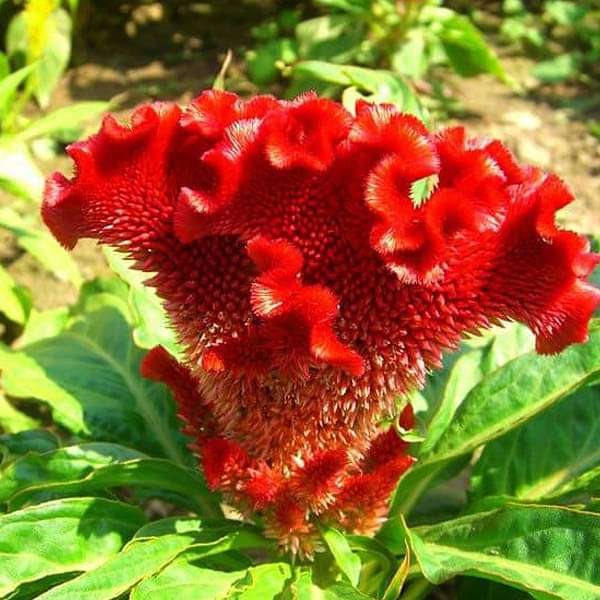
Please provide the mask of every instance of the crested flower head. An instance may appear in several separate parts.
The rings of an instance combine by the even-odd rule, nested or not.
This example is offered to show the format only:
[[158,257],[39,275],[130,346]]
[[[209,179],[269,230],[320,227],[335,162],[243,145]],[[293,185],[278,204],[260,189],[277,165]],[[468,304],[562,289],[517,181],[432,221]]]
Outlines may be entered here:
[[288,102],[262,95],[245,101],[230,93],[208,90],[183,109],[171,103],[138,107],[126,126],[107,115],[98,134],[67,149],[77,168],[71,180],[57,173],[48,180],[42,212],[46,223],[65,247],[72,247],[80,237],[93,237],[130,255],[138,269],[154,274],[147,284],[155,287],[187,352],[186,366],[176,364],[160,350],[147,357],[145,373],[172,386],[212,487],[225,490],[251,510],[271,510],[274,531],[295,546],[295,531],[311,532],[309,513],[325,514],[355,530],[370,530],[384,510],[384,500],[409,462],[396,438],[379,432],[380,419],[394,412],[398,395],[423,382],[427,371],[440,365],[442,353],[456,347],[462,336],[503,320],[522,321],[535,332],[539,352],[552,353],[586,339],[588,321],[600,296],[585,280],[597,261],[584,238],[556,226],[553,215],[573,198],[560,179],[519,163],[500,142],[469,138],[461,126],[432,133],[417,119],[388,105],[357,104],[355,117],[333,101],[306,94]]

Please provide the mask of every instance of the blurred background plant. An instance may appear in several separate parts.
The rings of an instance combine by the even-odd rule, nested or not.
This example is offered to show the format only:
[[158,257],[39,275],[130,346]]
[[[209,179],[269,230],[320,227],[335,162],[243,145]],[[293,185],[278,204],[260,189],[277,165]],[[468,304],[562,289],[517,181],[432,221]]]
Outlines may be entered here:
[[[335,95],[341,85],[351,84],[372,94],[386,89],[393,81],[398,86],[423,93],[425,98],[434,96],[438,107],[445,97],[435,71],[446,68],[465,78],[487,72],[506,82],[507,77],[495,53],[480,31],[469,18],[441,5],[439,0],[316,0],[302,9],[289,9],[251,29],[257,45],[246,53],[248,74],[251,80],[262,87],[281,79],[288,80],[286,95],[292,97],[308,89],[316,89],[325,95]],[[384,91],[380,100],[402,101],[389,92],[387,99]],[[377,71],[358,70],[350,66],[366,67]]]
[[539,3],[537,9],[530,7],[522,0],[504,0],[503,5],[503,18],[500,30],[503,39],[526,52],[530,52],[541,60],[531,69],[534,76],[543,82],[552,83],[574,79],[589,83],[600,76],[600,4],[593,0],[574,1],[560,0],[549,0]]

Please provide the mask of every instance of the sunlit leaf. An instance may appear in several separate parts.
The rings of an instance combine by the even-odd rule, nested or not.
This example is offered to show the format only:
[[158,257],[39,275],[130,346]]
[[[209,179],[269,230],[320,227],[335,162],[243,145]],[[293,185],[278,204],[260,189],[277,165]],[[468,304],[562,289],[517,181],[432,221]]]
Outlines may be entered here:
[[44,184],[43,176],[33,160],[26,144],[17,141],[12,138],[5,136],[0,138],[0,188],[14,195],[35,203],[40,200]]
[[600,330],[593,325],[588,343],[571,346],[557,356],[542,356],[532,352],[518,357],[490,373],[468,393],[458,408],[451,422],[437,443],[426,453],[421,454],[416,465],[401,478],[392,506],[392,514],[405,513],[414,503],[418,497],[444,469],[450,466],[459,458],[469,454],[478,447],[509,432],[558,402],[579,388],[594,380],[600,372]]
[[343,86],[353,86],[360,90],[371,94],[370,100],[380,102],[390,102],[396,104],[401,111],[413,114],[425,120],[425,116],[416,96],[410,87],[402,77],[389,71],[344,65],[340,65],[319,61],[312,60],[297,63],[293,70],[294,76],[314,78],[326,82]]
[[99,294],[88,300],[88,310],[74,318],[66,330],[55,337],[42,339],[17,350],[0,349],[0,366],[3,372],[2,382],[7,393],[14,397],[35,398],[48,403],[57,422],[81,436],[124,443],[158,456],[166,456],[180,464],[191,462],[191,456],[185,449],[185,440],[179,432],[171,397],[165,386],[143,379],[139,371],[144,352],[133,345],[127,307],[118,297],[107,294]]
[[133,334],[137,345],[144,348],[151,348],[160,344],[175,356],[180,356],[182,351],[181,347],[177,341],[175,330],[170,326],[166,312],[155,291],[143,283],[150,275],[133,269],[128,261],[119,253],[109,248],[105,248],[104,252],[111,268],[121,279],[129,285],[129,300],[136,323]]
[[83,123],[95,119],[110,108],[110,103],[97,101],[74,102],[68,106],[55,110],[37,119],[33,120],[30,124],[15,135],[15,139],[22,141],[28,141],[40,137],[55,137],[65,142],[75,140],[81,133]]
[[468,17],[459,14],[447,8],[428,6],[424,12],[424,19],[430,21],[430,28],[439,38],[452,68],[461,76],[470,77],[482,73],[488,73],[497,77],[502,80],[507,79],[504,70],[498,58],[492,48],[486,42],[482,34]]
[[67,12],[61,8],[57,8],[50,2],[29,2],[23,11],[19,13],[13,18],[7,33],[7,47],[11,56],[23,53],[28,63],[36,62],[35,71],[32,75],[33,94],[43,108],[48,106],[52,92],[68,63],[71,50],[71,35],[72,25],[71,18]]
[[323,538],[341,571],[352,585],[356,586],[360,577],[361,562],[358,556],[354,554],[346,537],[339,531],[331,527],[320,526],[320,528]]
[[10,320],[21,325],[25,323],[30,312],[32,303],[30,293],[25,288],[18,286],[6,270],[0,264],[0,311]]
[[364,38],[364,29],[361,22],[349,16],[339,14],[335,15],[325,15],[306,20],[298,24],[296,28],[296,37],[298,41],[298,50],[300,57],[304,60],[330,61],[336,63],[347,63],[352,61],[360,47],[361,42]]
[[[32,429],[38,426],[39,424],[37,420],[30,417],[13,406],[6,398],[3,393],[0,393],[0,430],[9,433],[16,433]],[[0,435],[0,447],[2,445]]]
[[21,68],[8,75],[0,76],[0,129],[3,120],[10,110],[15,99],[18,88],[27,78],[35,67],[33,64]]
[[[200,527],[197,531],[191,528],[171,533],[165,532],[161,535],[149,536],[145,534],[136,537],[118,554],[94,570],[90,570],[79,577],[56,587],[39,596],[39,600],[79,600],[83,597],[87,600],[109,600],[120,596],[154,575],[162,572],[165,568],[186,551],[196,560],[219,554],[230,550],[264,545],[260,537],[256,536],[244,535],[243,526],[239,524],[225,529],[204,529]],[[170,524],[177,522],[173,519],[168,519]]]
[[196,471],[177,465],[167,460],[151,458],[131,449],[113,444],[97,442],[62,448],[42,454],[31,454],[23,457],[10,464],[0,472],[0,502],[6,502],[13,509],[40,498],[91,494],[98,491],[124,486],[153,488],[174,492],[180,496],[182,504],[205,515],[215,515],[215,501],[207,490],[205,482]]
[[538,600],[562,599],[594,600],[600,596],[600,573],[596,567],[600,558],[600,515],[558,507],[510,505],[500,510],[472,515],[436,525],[404,530],[424,576],[432,583],[439,584],[458,574],[465,574],[499,581],[527,591]]
[[504,496],[527,500],[540,500],[576,490],[585,485],[589,477],[588,473],[600,465],[600,387],[587,387],[576,392],[573,396],[566,399],[521,427],[487,445],[475,466],[472,476],[472,496],[475,501],[482,500],[487,496]]
[[50,502],[0,516],[0,596],[4,597],[20,586],[55,574],[79,572],[97,568],[117,553],[123,545],[146,520],[139,508],[119,502],[96,498],[74,498]]
[[64,281],[69,281],[77,288],[82,284],[83,280],[78,267],[73,258],[52,236],[48,231],[27,221],[15,211],[9,207],[0,208],[0,227],[8,231],[14,235],[18,244],[32,256],[45,268]]

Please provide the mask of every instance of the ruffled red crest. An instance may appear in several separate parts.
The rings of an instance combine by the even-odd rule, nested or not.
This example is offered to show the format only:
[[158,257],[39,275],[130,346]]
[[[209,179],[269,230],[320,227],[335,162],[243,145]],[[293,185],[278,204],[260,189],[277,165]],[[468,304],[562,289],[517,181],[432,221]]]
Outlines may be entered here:
[[[530,279],[521,283],[518,296],[522,304],[512,307],[513,317],[526,323],[536,333],[536,348],[540,353],[549,354],[559,352],[569,344],[587,341],[588,323],[600,301],[600,291],[584,281],[600,260],[600,255],[590,253],[589,243],[586,239],[571,232],[559,229],[555,223],[555,212],[573,201],[571,193],[556,176],[541,177],[533,171],[530,181],[512,189],[513,209],[504,228],[506,248],[510,250],[504,260],[515,268],[522,269],[527,262]],[[530,307],[524,312],[523,305]]]
[[472,230],[477,227],[478,215],[468,196],[453,188],[439,188],[420,208],[415,208],[410,196],[411,184],[415,181],[404,178],[405,160],[393,155],[381,161],[369,177],[366,197],[369,207],[380,216],[371,233],[371,239],[374,249],[380,253],[391,270],[408,283],[429,283],[443,276],[442,266],[453,238],[466,230]]
[[[263,511],[268,525],[290,548],[315,534],[311,517],[324,510],[350,529],[371,532],[385,513],[391,487],[412,460],[404,455],[405,445],[392,429],[382,435],[377,424],[394,411],[397,396],[424,382],[427,371],[440,365],[442,353],[457,346],[462,336],[502,320],[523,321],[536,333],[538,351],[550,353],[586,339],[589,319],[600,300],[600,293],[585,280],[598,261],[584,238],[557,226],[553,215],[573,198],[559,178],[520,163],[499,141],[471,139],[460,126],[433,135],[419,120],[388,105],[358,104],[355,118],[336,103],[309,94],[288,103],[264,95],[245,101],[228,92],[206,92],[183,110],[172,104],[152,104],[136,109],[128,126],[107,117],[97,135],[69,147],[76,173],[70,180],[57,173],[48,179],[41,215],[61,244],[71,248],[80,237],[92,237],[129,255],[137,268],[153,274],[146,284],[155,287],[186,350],[186,367],[180,369],[162,350],[150,355],[143,368],[148,375],[172,386],[211,486],[225,492],[232,503]],[[301,473],[292,456],[321,473],[300,486],[294,483]],[[419,204],[413,201],[415,184],[426,178],[431,190]],[[335,457],[340,448],[353,460],[338,471]]]
[[228,232],[232,225],[222,218],[222,213],[232,201],[244,178],[246,165],[251,162],[252,157],[256,150],[255,143],[258,137],[260,121],[256,119],[235,121],[224,131],[222,142],[204,154],[202,160],[204,165],[210,169],[214,183],[208,191],[202,192],[182,187],[174,217],[174,232],[182,242],[186,243],[204,236]]
[[195,99],[183,114],[181,120],[181,126],[187,130],[210,140],[219,140],[229,125],[241,118],[241,102],[236,94],[217,90],[207,90]]
[[203,362],[204,367],[215,372],[231,369],[242,371],[248,375],[259,374],[277,367],[283,372],[307,375],[309,366],[313,365],[326,364],[346,370],[354,375],[360,375],[363,368],[360,356],[338,340],[333,330],[333,324],[337,315],[337,299],[334,294],[322,286],[308,286],[301,284],[300,273],[303,262],[302,254],[288,242],[283,240],[269,240],[259,237],[248,243],[248,253],[260,272],[251,287],[250,294],[253,311],[261,321],[248,335],[210,349]]
[[[165,217],[170,217],[171,207],[168,198],[164,196],[165,182],[168,177],[166,160],[177,128],[181,110],[173,105],[157,103],[141,107],[133,113],[130,125],[122,125],[109,115],[104,118],[101,129],[97,135],[68,147],[67,151],[76,163],[76,177],[69,181],[58,173],[53,175],[47,180],[42,209],[42,217],[57,239],[67,248],[72,248],[79,238],[99,236],[115,245],[136,246],[149,242],[164,232]],[[139,188],[139,178],[145,179],[144,187]]]
[[334,160],[336,146],[347,136],[352,120],[350,114],[341,106],[329,100],[319,98],[313,93],[307,93],[279,111],[273,111],[264,121],[261,130],[264,142],[264,149],[269,162],[278,169],[301,168],[317,171],[324,171]]

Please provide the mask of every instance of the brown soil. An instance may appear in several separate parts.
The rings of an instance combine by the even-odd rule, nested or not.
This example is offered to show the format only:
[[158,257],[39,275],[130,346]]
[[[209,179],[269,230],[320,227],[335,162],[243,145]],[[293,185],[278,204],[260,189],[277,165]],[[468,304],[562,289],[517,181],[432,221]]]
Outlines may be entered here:
[[[455,92],[467,114],[461,121],[476,135],[498,138],[507,144],[523,162],[535,165],[558,174],[568,185],[577,200],[561,212],[558,219],[566,225],[586,234],[600,235],[600,141],[590,134],[586,122],[592,118],[598,119],[600,97],[596,103],[596,113],[581,113],[563,106],[568,103],[576,107],[590,90],[578,90],[574,87],[532,88],[518,94],[497,80],[487,76],[481,76],[476,78],[454,81]],[[504,59],[505,68],[525,89],[534,83],[527,75],[532,63],[525,59]]]
[[[237,48],[249,40],[249,28],[266,16],[259,3],[183,3],[167,9],[158,3],[143,5],[124,14],[121,3],[110,0],[102,14],[89,15],[85,32],[76,45],[75,64],[64,76],[54,95],[52,109],[80,100],[117,99],[119,111],[126,111],[138,102],[158,98],[188,102],[198,90],[209,87],[229,46]],[[600,234],[600,143],[588,133],[584,122],[571,110],[553,107],[546,97],[517,94],[506,86],[488,77],[478,77],[470,80],[453,80],[454,93],[460,98],[467,114],[463,121],[472,133],[500,138],[525,161],[556,172],[570,185],[578,200],[564,212],[563,220],[583,232]],[[39,309],[74,301],[76,292],[73,288],[41,270],[30,256],[19,251],[9,236],[3,235],[0,239],[0,259],[19,283],[29,286]],[[107,274],[108,270],[98,247],[89,242],[79,244],[74,254],[86,278]],[[229,73],[228,85],[243,93],[256,91],[240,75],[240,62],[235,62]],[[70,161],[64,154],[40,165],[46,174],[54,170],[70,171]],[[527,61],[511,59],[505,62],[509,70],[521,83],[526,82]],[[557,93],[566,96],[574,92],[568,88]],[[167,21],[161,18],[170,10]],[[9,201],[0,196],[0,203]]]

